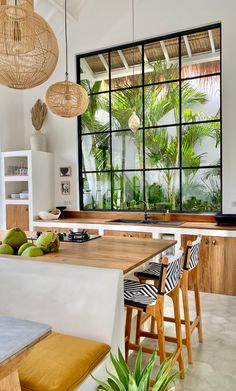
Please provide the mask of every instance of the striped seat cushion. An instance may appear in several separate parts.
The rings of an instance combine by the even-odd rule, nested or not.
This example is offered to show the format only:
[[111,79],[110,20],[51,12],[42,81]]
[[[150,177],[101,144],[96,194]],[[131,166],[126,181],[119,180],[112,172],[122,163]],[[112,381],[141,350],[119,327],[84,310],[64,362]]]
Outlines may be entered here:
[[200,253],[201,237],[202,236],[198,236],[196,240],[192,242],[192,243],[191,247],[187,246],[187,249],[189,250],[190,247],[190,257],[189,264],[187,267],[188,255],[188,251],[186,253],[183,267],[185,270],[189,270],[189,271],[193,269],[198,265]]
[[152,279],[157,280],[160,278],[161,270],[161,263],[153,262],[151,262],[145,270],[135,273],[135,277],[136,275],[139,279],[139,277],[143,277]]
[[138,282],[131,280],[124,280],[124,294],[125,304],[128,305],[140,308],[146,310],[147,305],[153,305],[157,302],[156,301],[158,294],[158,289],[156,286],[147,284],[141,284]]

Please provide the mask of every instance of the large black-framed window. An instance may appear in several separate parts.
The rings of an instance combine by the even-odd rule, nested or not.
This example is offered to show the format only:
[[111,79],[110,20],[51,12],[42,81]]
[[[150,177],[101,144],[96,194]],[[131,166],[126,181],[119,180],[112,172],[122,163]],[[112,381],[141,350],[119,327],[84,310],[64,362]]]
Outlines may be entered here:
[[[92,210],[143,210],[145,202],[148,209],[158,211],[216,212],[221,211],[222,199],[222,157],[221,74],[221,28],[220,23],[202,28],[148,40],[77,56],[77,81],[88,90],[90,101],[87,111],[78,120],[80,208]],[[132,112],[134,106],[140,119],[140,127],[135,133],[128,128],[128,120]]]

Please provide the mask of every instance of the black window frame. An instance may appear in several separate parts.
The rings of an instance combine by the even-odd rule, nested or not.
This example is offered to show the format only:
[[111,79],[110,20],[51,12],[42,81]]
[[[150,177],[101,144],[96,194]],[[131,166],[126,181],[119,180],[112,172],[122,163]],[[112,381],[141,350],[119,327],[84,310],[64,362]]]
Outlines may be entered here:
[[[111,105],[110,108],[110,129],[108,133],[110,136],[110,169],[102,172],[109,172],[111,175],[115,172],[143,172],[143,180],[144,200],[145,198],[145,173],[149,171],[157,171],[178,169],[180,177],[179,181],[180,187],[180,209],[171,211],[172,213],[188,213],[195,214],[199,213],[210,214],[215,214],[216,212],[201,210],[189,210],[183,209],[182,184],[183,184],[182,175],[183,169],[202,169],[219,168],[220,172],[220,209],[218,212],[222,213],[223,197],[223,191],[222,187],[223,183],[222,152],[222,75],[222,27],[221,23],[215,23],[198,28],[185,30],[180,32],[151,38],[122,45],[105,48],[101,50],[89,52],[85,52],[76,56],[76,65],[77,83],[80,83],[80,59],[89,56],[108,53],[110,60],[110,53],[117,50],[121,50],[134,47],[139,45],[143,46],[147,44],[169,39],[174,38],[178,38],[179,46],[179,74],[177,79],[149,84],[144,82],[144,50],[142,50],[142,84],[129,88],[142,88],[144,93],[144,86],[156,85],[175,82],[179,83],[179,101],[180,107],[179,112],[182,114],[182,109],[181,82],[185,81],[207,77],[219,76],[220,80],[220,118],[216,120],[190,122],[191,124],[211,123],[216,122],[220,124],[220,165],[208,165],[196,167],[186,167],[182,166],[182,126],[190,124],[182,121],[182,116],[181,114],[179,123],[154,126],[149,127],[145,126],[139,127],[143,132],[143,158],[144,164],[142,169],[124,169],[114,170],[112,167],[112,134],[115,133],[129,130],[128,128],[120,130],[112,130],[111,119]],[[181,73],[182,64],[181,63],[182,56],[181,49],[181,38],[185,35],[202,32],[216,28],[220,28],[220,72],[182,78]],[[144,135],[145,129],[167,127],[180,126],[180,158],[179,167],[171,168],[145,168],[145,139]],[[132,209],[114,209],[113,204],[113,199],[112,178],[111,181],[111,209],[92,209],[84,208],[83,201],[83,173],[96,173],[100,171],[83,171],[82,164],[82,138],[86,133],[81,133],[81,115],[77,119],[78,143],[78,158],[79,196],[79,202],[80,210],[92,211],[135,212],[144,210],[146,208]],[[125,90],[121,88],[111,89],[111,66],[109,63],[109,89],[100,93],[108,93],[110,97],[112,92]],[[150,212],[165,212],[165,210],[157,210],[151,209]],[[144,98],[143,100],[143,114],[144,112]],[[100,132],[94,132],[96,135]],[[88,134],[94,134],[92,132]]]

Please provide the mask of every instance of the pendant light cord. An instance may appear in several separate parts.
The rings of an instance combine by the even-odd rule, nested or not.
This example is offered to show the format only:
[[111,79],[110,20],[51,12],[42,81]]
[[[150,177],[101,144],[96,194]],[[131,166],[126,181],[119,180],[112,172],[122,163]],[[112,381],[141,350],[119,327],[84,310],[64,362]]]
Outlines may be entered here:
[[[135,31],[134,20],[134,1],[136,0],[132,0],[132,31],[133,47],[133,54],[132,52],[133,56],[133,88],[134,86],[134,66],[135,68],[134,63],[134,35]],[[134,103],[133,109],[132,109],[134,113],[136,110],[135,104]]]
[[68,81],[68,42],[67,25],[67,0],[65,0],[65,48],[66,60],[65,62],[66,66],[66,70],[65,74],[66,78],[66,81]]
[[133,88],[134,86],[134,0],[132,0],[132,31],[133,47]]

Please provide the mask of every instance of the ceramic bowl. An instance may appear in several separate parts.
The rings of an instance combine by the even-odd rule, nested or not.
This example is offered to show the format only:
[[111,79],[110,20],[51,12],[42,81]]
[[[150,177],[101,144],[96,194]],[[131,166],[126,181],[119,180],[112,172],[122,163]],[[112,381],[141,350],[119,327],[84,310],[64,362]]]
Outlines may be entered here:
[[12,199],[15,199],[20,198],[20,195],[17,193],[12,193],[11,196]]
[[23,192],[19,194],[20,199],[28,199],[28,193],[24,192]]
[[59,218],[61,213],[61,211],[57,209],[54,209],[54,210],[50,212],[42,211],[39,212],[39,217],[43,220],[55,220]]

